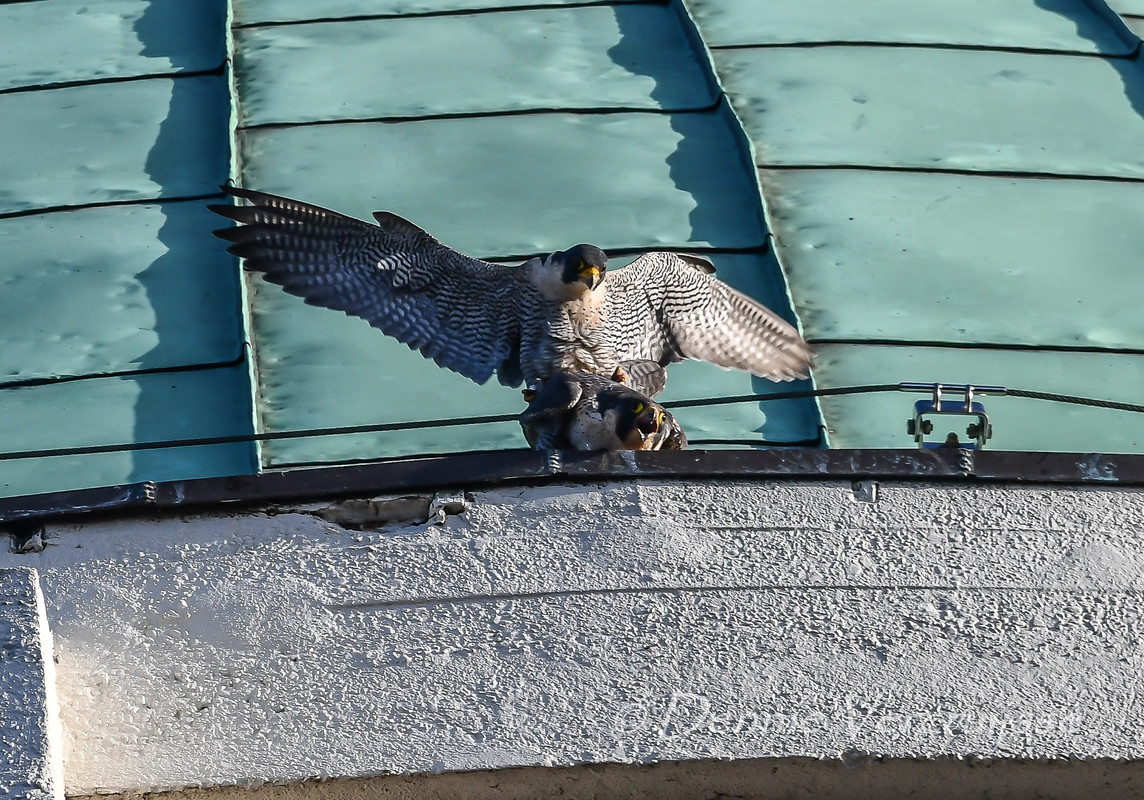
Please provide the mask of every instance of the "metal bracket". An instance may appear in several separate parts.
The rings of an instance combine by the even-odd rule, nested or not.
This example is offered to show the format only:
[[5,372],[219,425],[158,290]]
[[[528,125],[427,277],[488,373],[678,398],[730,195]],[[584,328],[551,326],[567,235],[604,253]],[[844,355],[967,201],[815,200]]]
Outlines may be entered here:
[[[944,384],[938,383],[932,384],[905,382],[898,385],[901,391],[931,393],[931,399],[915,401],[913,417],[907,421],[907,433],[912,436],[920,449],[932,449],[944,447],[953,447],[965,449],[981,449],[992,436],[993,430],[983,404],[975,400],[976,395],[1003,395],[1007,393],[1005,387]],[[957,433],[952,431],[947,434],[944,441],[926,441],[926,437],[934,432],[934,417],[951,415],[974,418],[965,429],[966,435],[971,441],[961,441]],[[946,393],[955,394],[956,398],[945,398]]]

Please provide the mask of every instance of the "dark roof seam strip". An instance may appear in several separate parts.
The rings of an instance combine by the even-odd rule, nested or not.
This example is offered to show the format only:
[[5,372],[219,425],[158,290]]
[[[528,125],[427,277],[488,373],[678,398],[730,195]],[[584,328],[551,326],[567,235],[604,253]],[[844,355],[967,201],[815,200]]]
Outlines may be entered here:
[[[737,248],[731,247],[715,247],[702,245],[690,246],[665,246],[657,244],[644,247],[610,247],[607,252],[610,259],[631,255],[637,255],[654,251],[659,252],[669,252],[687,254],[728,255],[766,255],[769,251],[769,243],[757,246]],[[550,252],[535,252],[526,254],[516,254],[489,256],[482,259],[496,263],[512,263],[523,262],[535,257],[548,256]]]
[[914,166],[903,166],[856,164],[808,164],[763,162],[755,164],[758,168],[769,172],[817,170],[821,171],[840,170],[901,173],[959,175],[1038,180],[1044,179],[1086,181],[1097,181],[1119,183],[1144,183],[1144,178],[1131,176],[1101,175],[1078,173],[1064,173],[1032,171],[965,169],[942,167],[926,168]]
[[0,381],[0,391],[14,390],[92,380],[135,377],[148,375],[193,372],[234,367],[241,365],[246,360],[247,342],[238,342],[239,355],[231,359],[181,365],[121,370],[73,375],[61,375],[46,377]]
[[171,197],[161,197],[111,201],[103,201],[71,205],[52,206],[6,212],[0,212],[0,220],[11,219],[46,214],[69,212],[89,209],[155,205],[180,202],[200,202],[206,200],[225,199],[226,195],[220,192],[200,195],[191,195]]
[[808,337],[807,341],[815,345],[842,345],[906,347],[926,347],[950,349],[979,350],[997,350],[1042,351],[1069,353],[1091,353],[1113,355],[1144,355],[1144,348],[1122,348],[1093,345],[1063,345],[977,342],[963,343],[943,341],[864,338],[818,338]]
[[714,103],[700,107],[672,109],[657,109],[633,107],[619,107],[571,108],[545,107],[491,111],[482,111],[406,116],[386,116],[366,118],[345,118],[291,122],[273,122],[238,126],[237,131],[252,131],[290,129],[311,126],[362,124],[397,124],[417,122],[566,114],[588,115],[631,114],[662,115],[711,113],[718,110],[724,98],[721,94]]
[[1107,60],[1134,60],[1142,47],[1139,41],[1129,52],[1122,54],[1092,53],[1061,49],[1011,46],[996,46],[948,43],[831,40],[827,41],[793,42],[777,42],[753,44],[711,45],[713,51],[731,51],[761,49],[813,49],[833,47],[946,50],[984,52],[999,52],[1053,56],[1061,56]]
[[611,0],[582,0],[578,2],[571,2],[554,5],[550,3],[536,3],[507,6],[464,9],[449,9],[403,13],[364,14],[340,17],[325,17],[309,19],[237,23],[232,26],[232,30],[243,30],[316,24],[398,19],[414,19],[467,16],[540,10],[558,10],[608,6],[627,6],[644,5],[667,6],[672,0],[634,0],[618,3]]
[[192,70],[164,72],[74,80],[5,88],[0,88],[0,95],[6,95],[111,84],[115,84],[158,79],[185,79],[203,77],[222,76],[227,65],[225,60],[216,67],[204,70]]

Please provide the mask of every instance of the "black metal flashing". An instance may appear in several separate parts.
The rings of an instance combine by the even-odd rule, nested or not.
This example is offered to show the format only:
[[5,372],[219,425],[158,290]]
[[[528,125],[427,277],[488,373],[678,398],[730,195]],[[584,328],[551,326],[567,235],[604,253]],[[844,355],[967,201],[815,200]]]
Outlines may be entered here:
[[128,513],[153,510],[229,508],[335,497],[367,496],[444,488],[477,488],[506,483],[533,484],[641,478],[707,479],[866,479],[1144,486],[1144,455],[1007,452],[947,448],[926,450],[697,450],[660,452],[562,453],[549,454],[525,450],[460,454],[336,466],[298,468],[227,477],[165,482],[146,482],[0,499],[0,524],[21,520]]

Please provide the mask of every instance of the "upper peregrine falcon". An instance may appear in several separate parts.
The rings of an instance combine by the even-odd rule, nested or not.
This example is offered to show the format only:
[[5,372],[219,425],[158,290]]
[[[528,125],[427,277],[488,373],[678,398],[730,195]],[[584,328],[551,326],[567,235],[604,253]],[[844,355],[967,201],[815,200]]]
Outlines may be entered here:
[[[389,212],[375,212],[376,226],[314,205],[256,191],[224,185],[224,192],[249,201],[249,206],[211,206],[212,210],[241,224],[214,233],[232,243],[228,251],[245,259],[248,266],[310,303],[354,314],[446,367],[483,384],[496,372],[500,382],[511,387],[565,370],[610,375],[617,365],[648,360],[663,365],[689,357],[780,381],[806,377],[812,351],[794,328],[761,304],[712,277],[713,267],[704,259],[665,252],[648,253],[621,270],[607,271],[607,256],[596,246],[584,244],[512,267],[483,261],[451,249],[417,226]],[[653,394],[662,387],[636,386]]]

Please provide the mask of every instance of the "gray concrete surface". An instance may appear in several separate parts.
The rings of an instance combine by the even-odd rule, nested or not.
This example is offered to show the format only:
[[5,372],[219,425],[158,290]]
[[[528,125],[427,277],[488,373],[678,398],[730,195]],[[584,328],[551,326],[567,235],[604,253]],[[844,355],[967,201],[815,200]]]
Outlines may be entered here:
[[373,531],[360,507],[276,509],[264,514],[120,520],[48,527],[45,551],[0,558],[39,568],[56,645],[70,795],[536,766],[768,759],[921,759],[1138,760],[1144,750],[1144,725],[1139,703],[1144,572],[1139,537],[1144,495],[1132,490],[882,483],[876,491],[842,482],[760,481],[721,483],[634,480],[603,485],[508,488],[437,506],[430,522],[391,523]]

